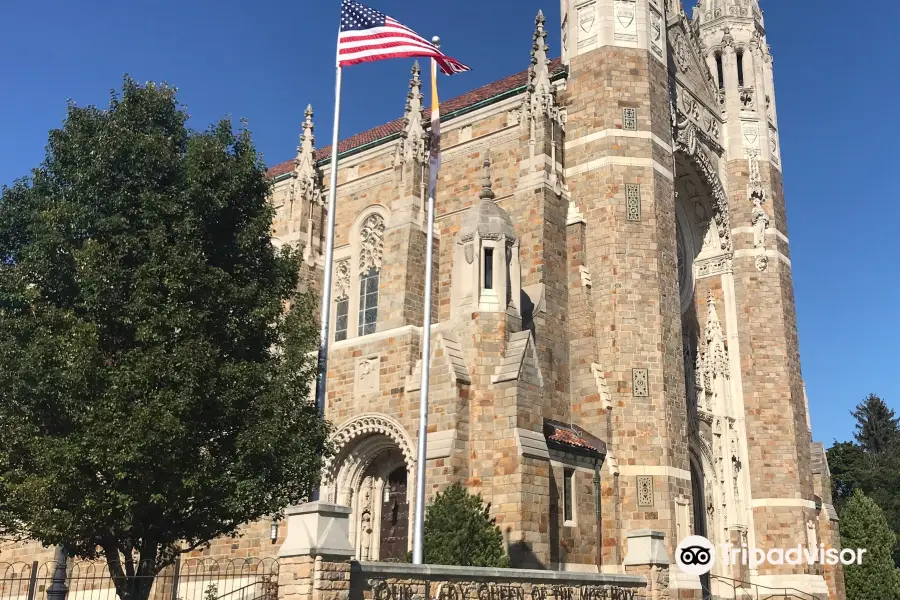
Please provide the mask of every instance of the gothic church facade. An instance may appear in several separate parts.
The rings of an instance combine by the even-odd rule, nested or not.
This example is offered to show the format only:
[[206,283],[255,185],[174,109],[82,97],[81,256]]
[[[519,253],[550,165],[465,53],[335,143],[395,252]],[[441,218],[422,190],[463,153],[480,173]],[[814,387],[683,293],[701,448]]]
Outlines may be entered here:
[[[515,565],[571,570],[621,571],[628,532],[648,528],[663,532],[670,557],[679,540],[695,532],[716,543],[765,548],[837,543],[837,524],[822,477],[822,446],[812,445],[799,354],[772,58],[758,0],[701,0],[689,17],[678,0],[562,0],[562,57],[550,60],[544,16],[538,15],[528,70],[442,104],[444,148],[436,204],[427,495],[459,480],[490,502]],[[351,539],[361,560],[399,560],[409,549],[414,492],[424,292],[428,124],[423,120],[422,81],[415,67],[403,118],[342,142],[337,194],[337,222],[327,412],[336,427],[337,454],[324,475],[325,499],[352,507]],[[311,286],[320,280],[329,149],[315,150],[310,109],[296,160],[274,167],[277,241],[303,247]],[[717,576],[841,597],[841,575],[818,566],[719,569]],[[672,570],[671,588],[696,589],[698,584]]]
[[[457,480],[485,498],[504,533],[513,566],[624,573],[628,534],[647,529],[662,532],[670,559],[679,540],[696,532],[716,543],[765,548],[839,544],[823,447],[812,443],[801,373],[772,58],[758,0],[701,0],[689,16],[678,0],[561,0],[562,58],[550,60],[545,19],[538,15],[528,70],[443,103],[443,161],[436,202],[429,432],[426,469],[428,498]],[[425,215],[429,134],[423,111],[422,81],[415,67],[402,118],[342,141],[338,176],[334,279],[326,416],[334,423],[336,454],[323,474],[323,499],[352,507],[350,539],[360,560],[401,560],[411,547],[419,408],[426,244]],[[296,159],[272,168],[275,242],[303,248],[305,282],[320,290],[330,150],[315,147],[312,110],[307,111]],[[717,567],[712,575],[842,599],[842,573],[819,566]],[[692,580],[672,567],[667,575],[672,598],[718,595],[716,579]],[[269,527],[257,524],[247,531],[265,540]]]

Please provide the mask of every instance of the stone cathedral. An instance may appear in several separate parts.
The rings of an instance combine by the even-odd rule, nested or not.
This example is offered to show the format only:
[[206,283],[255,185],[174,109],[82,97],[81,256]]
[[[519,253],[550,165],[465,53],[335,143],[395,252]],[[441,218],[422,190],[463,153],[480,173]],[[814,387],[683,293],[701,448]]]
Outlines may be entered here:
[[[550,24],[539,14],[531,43],[523,31],[523,71],[442,104],[443,160],[436,197],[427,496],[459,480],[490,502],[514,567],[624,573],[628,536],[648,529],[661,533],[670,559],[681,538],[703,534],[714,543],[763,548],[840,545],[823,447],[812,443],[799,352],[772,57],[758,0],[702,0],[687,13],[679,0],[561,0],[562,23]],[[419,67],[413,68],[402,118],[342,141],[339,165],[327,417],[334,423],[336,453],[323,474],[323,499],[351,507],[350,539],[361,561],[401,560],[411,547],[423,320],[429,135]],[[320,290],[324,261],[324,230],[330,148],[315,148],[313,110],[306,110],[297,158],[272,168],[275,242],[303,248],[305,285]],[[832,566],[716,566],[711,575],[843,599],[842,573]],[[673,565],[667,575],[671,597],[707,598],[717,582],[685,576]],[[561,58],[553,60],[546,39],[548,27],[561,26]]]
[[[812,443],[800,363],[772,57],[758,0],[701,0],[689,15],[678,0],[562,0],[561,59],[551,60],[545,18],[537,15],[529,69],[443,103],[443,160],[436,201],[427,495],[459,480],[490,502],[515,566],[621,572],[628,532],[647,529],[663,532],[670,557],[680,539],[697,532],[717,544],[766,548],[839,544],[822,445]],[[397,560],[409,551],[415,478],[424,293],[428,123],[423,117],[423,83],[414,66],[402,118],[341,142],[327,414],[335,425],[337,454],[324,473],[325,499],[352,507],[351,539],[360,560]],[[276,243],[303,247],[309,286],[321,281],[330,148],[315,149],[312,109],[308,109],[296,160],[273,167]],[[842,577],[836,568],[805,566],[714,569],[713,575],[843,598]],[[699,584],[671,567],[670,589],[698,589]]]

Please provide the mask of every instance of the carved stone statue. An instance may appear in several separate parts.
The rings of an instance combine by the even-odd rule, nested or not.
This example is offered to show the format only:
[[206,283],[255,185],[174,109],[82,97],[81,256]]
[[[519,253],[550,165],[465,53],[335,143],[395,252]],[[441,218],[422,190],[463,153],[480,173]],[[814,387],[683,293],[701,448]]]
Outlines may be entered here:
[[367,480],[360,499],[361,516],[360,517],[360,560],[369,560],[371,557],[371,551],[373,527],[372,520],[372,498],[371,481]]
[[768,258],[765,253],[765,239],[766,231],[770,223],[770,219],[767,214],[762,205],[764,199],[758,196],[754,196],[750,199],[753,203],[753,208],[751,212],[751,223],[753,228],[754,238],[754,247],[761,252],[757,260],[757,267],[760,271],[764,271],[768,264]]

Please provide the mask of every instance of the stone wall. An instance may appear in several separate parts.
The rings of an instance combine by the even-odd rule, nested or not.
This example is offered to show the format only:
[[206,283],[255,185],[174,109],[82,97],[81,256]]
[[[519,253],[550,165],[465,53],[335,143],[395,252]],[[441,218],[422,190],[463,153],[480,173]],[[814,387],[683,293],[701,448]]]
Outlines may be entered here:
[[430,565],[414,565],[379,563],[354,563],[350,567],[350,600],[636,600],[649,598],[646,579],[640,576],[564,573],[550,571],[503,569]]

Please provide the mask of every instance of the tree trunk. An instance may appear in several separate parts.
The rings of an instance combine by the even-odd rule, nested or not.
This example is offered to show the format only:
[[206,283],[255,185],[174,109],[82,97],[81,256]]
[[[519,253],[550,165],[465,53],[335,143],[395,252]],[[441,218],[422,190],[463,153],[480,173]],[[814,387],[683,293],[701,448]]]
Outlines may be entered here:
[[[115,586],[116,592],[120,600],[148,600],[152,589],[155,578],[160,569],[156,563],[156,551],[142,552],[139,556],[139,560],[135,568],[134,561],[130,552],[121,552],[117,546],[103,546],[111,578]],[[122,555],[126,557],[124,563],[121,559]]]

